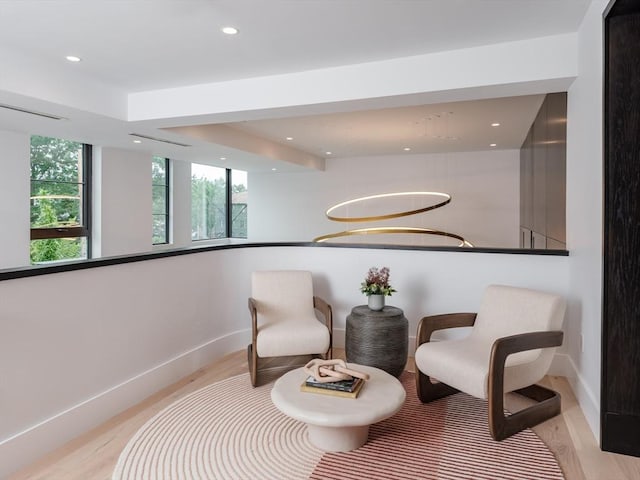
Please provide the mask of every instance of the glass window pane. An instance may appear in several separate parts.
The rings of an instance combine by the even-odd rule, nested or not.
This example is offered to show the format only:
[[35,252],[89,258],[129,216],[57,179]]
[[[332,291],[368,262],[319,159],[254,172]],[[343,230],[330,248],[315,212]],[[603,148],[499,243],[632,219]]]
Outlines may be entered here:
[[83,144],[61,139],[37,136],[31,136],[31,180],[50,180],[60,182],[65,182],[82,183],[82,175]]
[[152,204],[153,226],[152,244],[164,244],[169,242],[169,220],[168,216],[169,208],[169,159],[157,156],[152,158]]
[[152,213],[166,215],[167,198],[167,190],[165,186],[160,186],[154,185],[152,188],[153,200]]
[[74,238],[61,238],[37,240],[32,240],[30,246],[30,255],[32,264],[44,264],[64,260],[83,259],[87,258],[87,237],[76,237]]
[[32,228],[54,227],[67,226],[77,226],[82,224],[82,185],[76,184],[35,181],[31,183],[31,210],[30,215]]
[[[87,157],[90,156],[90,147],[77,142],[62,139],[33,135],[30,139],[30,165],[31,181],[30,204],[30,228],[44,229],[51,228],[45,235],[54,237],[30,241],[31,264],[37,264],[67,260],[88,258],[88,237],[58,238],[56,237],[66,233],[57,230],[63,227],[76,227],[85,225],[84,210],[85,196],[90,186],[83,183],[90,180],[85,177],[84,165],[85,157],[85,148],[88,148]],[[65,234],[78,235],[78,231]]]
[[153,215],[153,244],[158,244],[167,243],[167,219],[165,215]]
[[238,170],[232,170],[231,174],[232,192],[232,208],[231,213],[232,217],[231,226],[232,230],[231,237],[238,238],[247,238],[248,200],[248,191],[247,172]]
[[152,164],[152,185],[167,185],[166,166],[167,159],[160,157],[153,157]]
[[192,240],[223,238],[227,237],[226,226],[226,170],[222,168],[197,164],[192,164]]

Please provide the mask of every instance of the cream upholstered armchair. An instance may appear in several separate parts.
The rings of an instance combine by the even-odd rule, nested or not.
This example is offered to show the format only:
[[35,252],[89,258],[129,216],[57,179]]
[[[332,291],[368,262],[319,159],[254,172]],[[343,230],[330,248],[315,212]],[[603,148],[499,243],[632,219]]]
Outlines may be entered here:
[[[421,402],[428,402],[460,391],[488,401],[489,430],[494,439],[501,440],[559,414],[561,406],[560,395],[554,391],[535,384],[543,378],[549,369],[556,347],[562,345],[563,333],[560,329],[563,321],[566,306],[563,298],[557,295],[516,287],[492,285],[486,288],[478,313],[455,313],[425,317],[419,322],[415,355],[417,392]],[[514,392],[535,400],[535,404],[508,416],[504,415],[504,396],[505,392]],[[472,326],[471,332],[466,338],[431,342],[431,334],[437,329]],[[437,379],[438,383],[433,383],[430,379]]]
[[[289,270],[287,271],[258,271],[252,273],[252,292],[248,302],[252,323],[252,342],[248,347],[248,359],[252,385],[256,386],[260,359],[268,357],[282,357],[302,355],[320,356],[330,359],[332,351],[332,310],[330,305],[320,298],[313,295],[312,277],[311,272],[305,271]],[[325,324],[321,323],[315,315],[315,310],[319,311],[324,318]]]

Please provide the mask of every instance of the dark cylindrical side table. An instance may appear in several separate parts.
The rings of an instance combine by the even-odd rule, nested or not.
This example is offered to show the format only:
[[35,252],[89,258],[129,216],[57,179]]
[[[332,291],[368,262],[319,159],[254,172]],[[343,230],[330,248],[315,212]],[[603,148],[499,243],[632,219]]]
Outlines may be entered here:
[[386,306],[380,311],[371,310],[365,305],[353,307],[351,314],[346,318],[345,350],[347,362],[361,364],[379,368],[397,377],[403,371],[407,361],[408,347],[408,322],[401,309],[391,306]]

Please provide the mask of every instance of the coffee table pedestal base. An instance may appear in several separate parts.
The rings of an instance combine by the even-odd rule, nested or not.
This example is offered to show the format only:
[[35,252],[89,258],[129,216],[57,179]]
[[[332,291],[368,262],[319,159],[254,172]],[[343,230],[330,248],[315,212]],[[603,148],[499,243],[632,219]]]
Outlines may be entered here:
[[335,427],[327,427],[307,424],[308,433],[310,442],[315,446],[325,451],[334,452],[345,452],[357,449],[365,444],[368,438],[369,426]]

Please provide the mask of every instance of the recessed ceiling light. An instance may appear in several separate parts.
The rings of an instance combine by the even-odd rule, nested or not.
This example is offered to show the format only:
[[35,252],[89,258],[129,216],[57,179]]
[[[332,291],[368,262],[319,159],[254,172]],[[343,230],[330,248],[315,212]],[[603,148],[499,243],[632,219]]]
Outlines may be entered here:
[[496,127],[500,126],[500,123],[496,122],[491,124],[492,127]]
[[273,171],[277,171],[277,169],[275,168],[270,169]]
[[234,35],[238,33],[239,31],[237,28],[229,26],[221,28],[222,32],[228,35]]
[[142,142],[141,140],[135,139],[137,140],[133,140],[133,143],[137,144],[141,144]]
[[407,151],[411,151],[411,148],[409,147],[404,147],[404,149],[402,150]]
[[492,147],[496,147],[498,145],[496,143],[492,143],[488,146]]
[[287,142],[288,141],[292,141],[293,139],[293,137],[286,137]]
[[332,152],[330,151],[325,152],[326,155],[332,155]]
[[65,57],[68,61],[73,62],[80,62],[81,60],[81,58],[77,56],[69,55]]
[[224,161],[228,158],[224,157],[220,157],[221,162],[222,161]]

